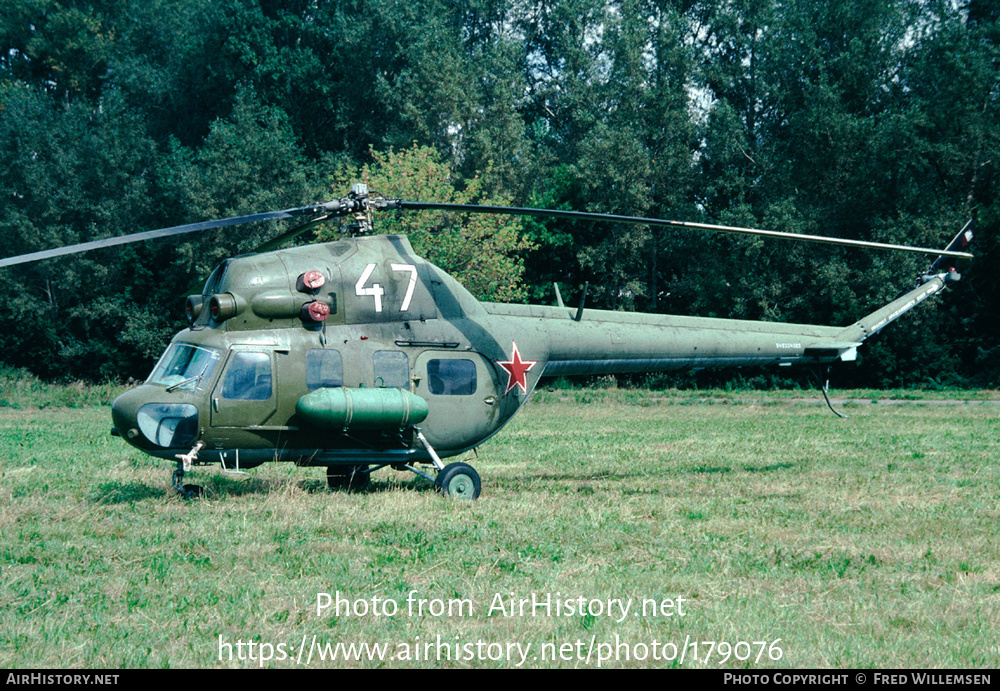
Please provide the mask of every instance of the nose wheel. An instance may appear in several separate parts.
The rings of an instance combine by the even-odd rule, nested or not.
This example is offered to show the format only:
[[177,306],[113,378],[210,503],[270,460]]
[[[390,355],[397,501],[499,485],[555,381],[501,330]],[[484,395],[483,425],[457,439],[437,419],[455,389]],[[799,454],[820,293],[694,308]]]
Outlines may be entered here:
[[194,499],[202,496],[204,492],[204,487],[194,484],[183,484],[184,470],[180,467],[173,472],[172,479],[172,487],[185,499]]
[[202,496],[204,491],[203,486],[192,484],[183,484],[184,473],[191,470],[195,461],[198,457],[198,452],[205,447],[204,441],[198,441],[187,454],[177,454],[177,466],[172,475],[172,487],[185,499],[194,499]]

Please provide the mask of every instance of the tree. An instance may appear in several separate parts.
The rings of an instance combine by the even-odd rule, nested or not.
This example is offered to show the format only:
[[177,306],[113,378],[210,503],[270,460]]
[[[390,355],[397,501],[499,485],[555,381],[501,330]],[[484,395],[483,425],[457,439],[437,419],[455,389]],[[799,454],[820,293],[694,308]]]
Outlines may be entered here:
[[[0,126],[0,189],[5,202],[0,207],[0,241],[11,255],[122,234],[138,227],[155,227],[155,218],[150,212],[151,195],[155,186],[155,153],[138,116],[110,93],[96,110],[83,99],[66,105],[53,103],[47,94],[16,86],[3,94],[0,103],[4,113]],[[100,252],[8,269],[2,285],[0,312],[5,323],[17,326],[0,333],[0,347],[7,363],[31,367],[42,376],[113,377],[122,371],[131,372],[135,361],[134,353],[117,353],[118,337],[123,324],[135,307],[127,303],[136,275],[117,266]]]
[[[527,25],[534,80],[535,130],[543,132],[546,149],[562,164],[536,184],[535,199],[545,205],[635,216],[681,217],[691,214],[692,153],[696,145],[688,110],[691,55],[686,37],[689,26],[686,16],[669,2],[594,2],[578,1],[540,9]],[[562,279],[547,270],[549,280],[569,280],[577,287],[588,281],[592,286],[589,301],[615,309],[658,308],[665,267],[661,258],[670,243],[651,233],[648,227],[542,221],[528,226],[547,252],[567,254],[571,246],[577,261],[575,271],[564,270]]]

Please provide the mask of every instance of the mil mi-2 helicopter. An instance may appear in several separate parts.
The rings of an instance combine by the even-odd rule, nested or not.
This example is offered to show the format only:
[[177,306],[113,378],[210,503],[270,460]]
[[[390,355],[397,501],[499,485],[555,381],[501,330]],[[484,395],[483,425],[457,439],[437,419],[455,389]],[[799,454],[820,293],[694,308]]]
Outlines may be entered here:
[[[259,253],[227,259],[210,274],[200,296],[186,298],[187,328],[176,335],[144,384],[120,396],[112,405],[113,433],[150,455],[176,461],[171,485],[187,498],[198,495],[202,488],[182,482],[193,466],[219,463],[226,472],[240,472],[272,460],[326,468],[330,487],[363,488],[373,471],[386,467],[414,472],[432,482],[445,495],[474,500],[482,491],[478,472],[467,463],[441,461],[477,447],[511,421],[543,375],[612,374],[751,365],[822,364],[854,360],[862,342],[960,276],[954,269],[940,270],[946,258],[967,258],[973,229],[971,220],[944,250],[938,250],[735,227],[567,211],[417,202],[381,197],[357,183],[346,197],[314,205],[156,230],[2,259],[0,267],[99,248],[250,222],[306,216],[311,219],[258,248]],[[405,236],[372,234],[372,211],[393,209],[499,213],[693,228],[930,254],[938,257],[904,294],[848,327],[822,326],[631,313],[586,309],[586,289],[577,308],[566,307],[556,287],[557,306],[480,303],[450,275],[416,255]],[[342,240],[275,250],[320,221],[352,216]]]

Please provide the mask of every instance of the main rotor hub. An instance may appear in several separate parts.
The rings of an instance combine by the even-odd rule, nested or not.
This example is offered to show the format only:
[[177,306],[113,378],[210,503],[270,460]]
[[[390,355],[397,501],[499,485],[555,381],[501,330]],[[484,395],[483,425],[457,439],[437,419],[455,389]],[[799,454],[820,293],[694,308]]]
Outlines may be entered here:
[[350,188],[349,197],[351,201],[356,202],[352,221],[344,226],[341,232],[353,237],[371,234],[374,230],[371,205],[369,201],[369,191],[366,183],[353,183]]

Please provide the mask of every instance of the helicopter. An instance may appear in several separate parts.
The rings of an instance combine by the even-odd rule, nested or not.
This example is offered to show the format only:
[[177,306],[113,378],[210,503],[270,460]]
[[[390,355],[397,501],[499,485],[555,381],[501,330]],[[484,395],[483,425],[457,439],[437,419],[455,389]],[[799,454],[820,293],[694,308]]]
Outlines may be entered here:
[[[856,360],[858,346],[892,322],[961,277],[945,260],[973,256],[965,251],[974,234],[972,220],[941,250],[719,225],[571,211],[410,201],[381,196],[358,182],[343,198],[302,207],[172,227],[0,259],[2,267],[100,248],[252,222],[307,217],[307,221],[264,244],[257,252],[227,259],[211,272],[201,293],[185,299],[188,327],[176,334],[145,382],[113,401],[113,433],[147,454],[176,463],[171,486],[187,499],[202,494],[202,487],[183,482],[195,466],[218,464],[226,473],[239,473],[273,460],[326,468],[330,488],[361,489],[377,469],[409,471],[430,481],[443,495],[471,500],[481,496],[482,480],[470,463],[442,461],[473,450],[502,429],[523,407],[542,376],[614,374],[755,365],[821,365]],[[453,277],[416,254],[405,236],[373,234],[373,211],[408,211],[433,210],[553,217],[697,229],[928,254],[938,257],[900,296],[849,326],[824,326],[619,312],[586,308],[586,285],[577,307],[566,306],[555,284],[556,306],[481,303]],[[350,216],[339,240],[279,249],[317,223]]]

